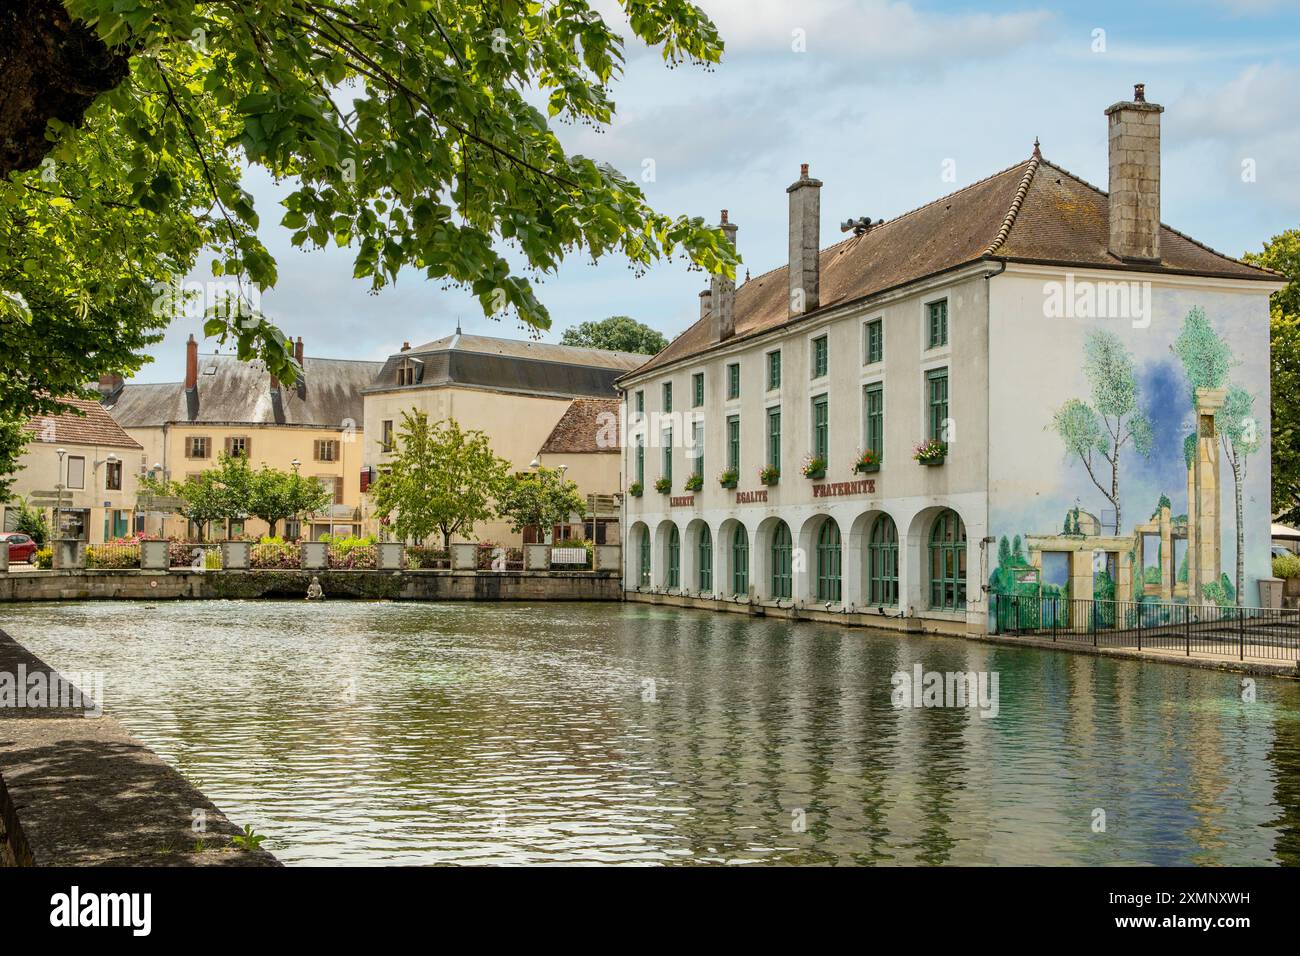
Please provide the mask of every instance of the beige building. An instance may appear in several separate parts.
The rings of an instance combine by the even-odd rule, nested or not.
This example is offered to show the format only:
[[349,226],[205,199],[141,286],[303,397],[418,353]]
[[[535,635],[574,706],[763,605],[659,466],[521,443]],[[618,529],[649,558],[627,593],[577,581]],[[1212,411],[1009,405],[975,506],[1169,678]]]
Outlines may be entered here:
[[[363,430],[362,391],[381,370],[383,363],[304,357],[301,337],[294,347],[305,374],[293,387],[283,385],[258,361],[244,362],[230,355],[201,355],[192,336],[188,344],[184,381],[159,384],[104,384],[104,408],[143,449],[136,454],[137,471],[176,481],[214,467],[221,452],[246,456],[253,467],[267,466],[315,477],[333,493],[333,506],[298,526],[277,529],[280,534],[317,538],[326,533],[344,535],[363,531]],[[197,533],[179,515],[142,511],[142,531],[187,538]],[[265,522],[251,518],[208,533],[214,537],[264,534]]]
[[[133,528],[133,512],[144,449],[106,413],[97,401],[68,399],[74,411],[33,418],[29,424],[34,436],[21,455],[11,494],[25,499],[29,507],[44,510],[51,533],[95,543],[130,534]],[[20,510],[14,501],[1,506],[4,531],[15,530]]]
[[[403,412],[424,411],[432,421],[454,418],[462,428],[481,430],[489,436],[494,451],[522,473],[535,464],[565,469],[565,477],[576,482],[585,499],[595,494],[610,503],[620,487],[620,463],[615,379],[646,361],[641,355],[458,333],[414,348],[407,346],[389,358],[372,384],[364,390],[364,462],[379,473],[388,461],[392,436],[401,430]],[[521,539],[499,520],[475,527],[475,539],[516,545]],[[591,527],[594,519],[598,541],[616,517],[607,506],[598,515],[573,516]]]

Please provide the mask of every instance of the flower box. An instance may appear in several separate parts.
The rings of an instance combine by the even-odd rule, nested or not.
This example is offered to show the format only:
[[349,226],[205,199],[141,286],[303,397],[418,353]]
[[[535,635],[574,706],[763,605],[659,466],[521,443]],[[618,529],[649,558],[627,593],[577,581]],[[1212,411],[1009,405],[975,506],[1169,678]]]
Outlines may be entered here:
[[633,482],[628,488],[628,494],[633,497],[641,497],[643,493],[643,486],[641,482]]
[[701,490],[703,486],[703,480],[702,475],[698,474],[689,475],[684,484],[685,491],[695,492]]
[[780,470],[772,466],[767,466],[760,471],[759,476],[760,483],[766,486],[774,486],[778,484],[780,476]]
[[729,489],[735,489],[738,484],[738,475],[736,471],[729,469],[719,474],[719,484],[722,488]]
[[855,472],[864,474],[869,473],[877,473],[880,469],[880,465],[878,462],[869,464],[860,462],[855,465],[854,470]]
[[919,463],[926,466],[939,466],[943,464],[946,457],[947,443],[934,439],[929,439],[918,444],[914,450],[913,458]]
[[671,491],[671,479],[665,476],[656,480],[655,485],[655,489],[662,494],[669,494]]

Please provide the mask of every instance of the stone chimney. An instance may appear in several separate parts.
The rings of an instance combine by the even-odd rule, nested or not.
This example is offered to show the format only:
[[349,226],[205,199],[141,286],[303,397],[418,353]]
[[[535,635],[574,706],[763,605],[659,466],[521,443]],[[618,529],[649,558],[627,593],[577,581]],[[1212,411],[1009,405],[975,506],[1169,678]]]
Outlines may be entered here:
[[304,348],[302,336],[298,336],[294,346],[294,356],[301,367],[304,359]]
[[1146,102],[1144,84],[1135,84],[1133,101],[1116,103],[1105,110],[1109,120],[1109,251],[1121,260],[1159,261],[1161,256],[1160,241],[1160,116],[1164,107]]
[[111,400],[119,393],[123,386],[123,377],[118,373],[108,373],[100,376],[98,384],[98,390],[104,400]]
[[700,301],[700,318],[703,319],[708,315],[711,309],[712,294],[710,289],[706,289],[699,293]]
[[198,344],[192,333],[188,339],[186,346],[186,364],[185,389],[190,392],[196,388],[198,377]]
[[819,246],[821,181],[808,177],[808,163],[801,165],[800,178],[786,189],[789,195],[789,262],[788,271],[789,293],[789,316],[793,317],[816,310],[819,306]]
[[[735,303],[735,281],[719,274],[711,276],[710,291],[710,310],[713,316],[712,329],[712,341],[724,341],[731,338],[735,331],[734,307]],[[721,221],[720,226],[729,242],[735,247],[737,226],[729,222],[728,211],[724,209],[721,213]]]

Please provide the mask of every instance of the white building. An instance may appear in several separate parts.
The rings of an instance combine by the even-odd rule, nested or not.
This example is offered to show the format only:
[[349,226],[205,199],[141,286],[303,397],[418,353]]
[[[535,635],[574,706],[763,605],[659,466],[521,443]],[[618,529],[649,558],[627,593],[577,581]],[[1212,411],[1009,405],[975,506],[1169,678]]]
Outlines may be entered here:
[[[1224,256],[1161,224],[1159,214],[1159,107],[1146,102],[1139,86],[1133,100],[1110,107],[1110,195],[1043,159],[1036,144],[1031,158],[888,222],[856,221],[851,239],[818,250],[821,184],[804,170],[789,190],[789,263],[739,286],[716,276],[701,297],[700,319],[656,357],[621,379],[630,425],[624,452],[625,588],[632,599],[802,615],[960,632],[987,626],[989,583],[1026,582],[1077,598],[1221,601],[1225,581],[1253,605],[1253,580],[1268,573],[1268,295],[1282,284],[1276,275]],[[1183,353],[1222,346],[1231,354],[1220,379],[1191,381]],[[932,439],[942,462],[928,465],[913,459],[916,445]],[[1250,442],[1238,442],[1242,427],[1214,417],[1226,407],[1249,422]],[[807,456],[825,460],[824,474],[801,474]],[[780,470],[775,484],[761,484],[760,469]],[[855,467],[867,449],[879,466]],[[727,468],[736,472],[735,488],[723,487]]]

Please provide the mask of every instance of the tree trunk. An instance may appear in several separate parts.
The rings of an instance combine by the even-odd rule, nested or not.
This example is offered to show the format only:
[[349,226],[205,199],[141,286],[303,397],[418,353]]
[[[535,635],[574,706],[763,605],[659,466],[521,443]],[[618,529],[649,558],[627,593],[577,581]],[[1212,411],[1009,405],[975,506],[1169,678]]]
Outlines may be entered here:
[[1239,607],[1243,605],[1244,573],[1244,537],[1243,516],[1244,510],[1243,499],[1244,465],[1235,452],[1229,455],[1229,461],[1233,471],[1234,483],[1236,538],[1236,571],[1235,576],[1236,602]]
[[0,12],[0,113],[0,180],[12,172],[36,168],[54,144],[44,138],[48,120],[57,119],[74,126],[81,125],[84,113],[98,95],[119,85],[128,75],[129,62],[126,50],[108,50],[89,26],[70,17],[60,0],[7,0]]
[[267,519],[268,529],[268,537],[276,537],[276,529],[279,519]]

